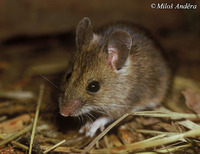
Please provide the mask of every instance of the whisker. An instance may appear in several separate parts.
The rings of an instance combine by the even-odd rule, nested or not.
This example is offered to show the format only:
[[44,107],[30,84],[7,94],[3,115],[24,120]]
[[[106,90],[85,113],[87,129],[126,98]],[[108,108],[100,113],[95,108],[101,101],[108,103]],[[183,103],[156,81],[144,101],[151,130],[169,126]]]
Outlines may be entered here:
[[78,116],[79,123],[82,124],[82,121],[81,116]]
[[125,108],[132,107],[131,105],[127,105],[123,104],[125,105],[115,104],[109,104],[108,106],[114,107],[113,106],[117,107],[121,107]]
[[74,116],[76,117],[73,117],[76,122],[79,123],[79,116]]
[[41,77],[47,81],[56,88],[58,88],[55,84],[45,77],[44,75],[40,74],[39,74]]
[[88,120],[87,114],[83,114],[86,120]]
[[84,119],[82,113],[80,117],[82,124],[84,123]]
[[105,113],[105,109],[101,107],[95,107],[95,111],[101,114],[109,116],[109,115],[106,111]]
[[92,117],[93,119],[97,119],[96,118],[92,113],[88,112],[88,115]]
[[48,107],[44,110],[47,110],[51,108],[54,109],[56,109],[58,107],[54,104],[50,104],[52,105],[48,105]]
[[85,120],[84,116],[82,114],[81,116],[82,120],[82,124],[84,124]]
[[109,116],[110,115],[106,112],[102,111],[97,111],[103,115]]
[[91,122],[93,122],[92,118],[91,118],[89,113],[86,114],[86,115]]

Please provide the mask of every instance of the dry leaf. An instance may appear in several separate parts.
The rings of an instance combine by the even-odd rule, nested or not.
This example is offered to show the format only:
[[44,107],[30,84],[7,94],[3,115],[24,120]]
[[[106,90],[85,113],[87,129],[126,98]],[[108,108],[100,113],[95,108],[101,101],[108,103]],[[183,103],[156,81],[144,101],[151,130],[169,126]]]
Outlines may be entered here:
[[116,135],[112,134],[109,136],[110,141],[112,142],[114,146],[121,146],[122,144]]
[[162,127],[164,129],[169,132],[177,132],[178,134],[179,130],[175,129],[177,128],[172,125],[167,123],[159,123],[158,125]]
[[137,132],[131,131],[123,126],[121,126],[118,131],[119,137],[121,141],[125,144],[129,144],[140,141],[145,139],[143,135],[142,134]]
[[30,115],[26,114],[22,115],[21,115],[15,118],[8,120],[4,122],[0,123],[0,132],[8,133],[12,133],[17,131],[23,128],[24,127],[24,123],[26,123],[30,121],[31,120]]
[[145,126],[153,125],[160,122],[160,119],[151,117],[152,118],[147,118],[141,117],[141,123]]
[[200,95],[198,94],[197,94],[190,89],[186,89],[185,91],[182,91],[182,93],[184,96],[186,100],[186,102],[185,102],[188,108],[195,112],[196,113],[198,113],[199,115],[200,111]]

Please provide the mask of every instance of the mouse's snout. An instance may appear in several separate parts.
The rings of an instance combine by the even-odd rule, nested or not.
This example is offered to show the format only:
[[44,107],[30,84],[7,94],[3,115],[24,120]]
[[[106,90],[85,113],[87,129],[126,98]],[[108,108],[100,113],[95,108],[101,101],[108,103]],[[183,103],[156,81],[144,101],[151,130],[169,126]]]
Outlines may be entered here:
[[77,115],[78,111],[77,113],[79,107],[81,107],[81,102],[78,100],[74,100],[74,101],[66,103],[65,105],[61,105],[60,108],[60,114],[65,117],[70,116],[77,116],[78,114]]

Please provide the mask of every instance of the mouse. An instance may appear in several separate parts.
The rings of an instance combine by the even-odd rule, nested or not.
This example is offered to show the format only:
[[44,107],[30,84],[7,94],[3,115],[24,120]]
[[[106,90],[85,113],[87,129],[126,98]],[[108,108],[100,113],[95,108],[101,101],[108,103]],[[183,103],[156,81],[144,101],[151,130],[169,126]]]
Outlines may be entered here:
[[165,98],[170,86],[171,76],[171,71],[168,62],[162,49],[145,28],[136,24],[119,22],[106,25],[101,27],[95,31],[88,17],[84,17],[78,24],[76,28],[76,49],[70,66],[67,70],[61,82],[61,91],[58,99],[60,114],[65,117],[71,116],[72,117],[92,117],[94,113],[98,113],[100,116],[93,121],[87,121],[79,130],[80,133],[85,133],[85,136],[93,137],[98,130],[103,131],[105,126],[126,113],[134,112],[148,109],[152,109],[160,105]]

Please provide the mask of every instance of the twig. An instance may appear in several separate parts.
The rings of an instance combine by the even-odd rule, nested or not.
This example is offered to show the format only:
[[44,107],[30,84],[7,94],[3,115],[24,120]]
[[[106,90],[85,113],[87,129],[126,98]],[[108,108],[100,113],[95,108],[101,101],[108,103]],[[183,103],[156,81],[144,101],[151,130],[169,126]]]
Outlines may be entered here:
[[164,117],[168,117],[172,119],[174,118],[178,119],[187,118],[195,118],[200,117],[200,114],[195,114],[181,113],[173,112],[157,111],[143,111],[141,112],[135,112],[131,114],[134,115],[141,116],[156,117],[161,117],[159,118]]
[[177,123],[180,124],[189,129],[191,129],[200,128],[200,125],[196,124],[193,122],[189,120],[184,120],[186,121],[181,121]]
[[13,140],[16,139],[16,138],[30,130],[31,130],[32,126],[32,124],[30,124],[30,125],[21,130],[13,135],[7,138],[1,142],[0,141],[0,146],[1,146],[8,143]]
[[164,134],[169,136],[172,135],[176,135],[181,133],[168,132],[165,132],[152,130],[138,129],[137,128],[136,132],[148,134]]
[[137,154],[157,154],[157,152],[137,152],[139,153],[134,153]]
[[179,150],[179,149],[184,148],[190,147],[193,145],[189,144],[184,144],[186,145],[183,145],[172,147],[165,149],[159,149],[155,150],[156,152],[161,153],[167,153]]
[[37,122],[39,114],[39,111],[43,96],[44,92],[44,84],[41,84],[40,87],[39,97],[38,100],[37,107],[34,120],[33,127],[32,131],[30,144],[29,149],[29,154],[31,154],[32,150],[32,147],[35,133]]
[[0,122],[6,120],[7,118],[7,116],[4,116],[0,117]]
[[28,150],[28,147],[20,143],[15,141],[11,141],[12,144],[16,146],[25,150]]
[[[65,147],[67,146],[63,147],[57,147],[51,151],[53,152],[66,153],[74,153],[72,152],[76,153],[79,153],[83,150],[78,149],[74,149],[70,147]],[[41,149],[44,150],[51,148],[51,146],[47,146],[41,145]]]
[[46,153],[54,149],[59,146],[65,142],[66,142],[66,140],[62,140],[62,141],[56,144],[50,148],[44,151],[43,153]]
[[32,92],[28,91],[11,91],[9,92],[0,92],[0,97],[6,98],[17,99],[32,99],[34,96]]
[[125,145],[118,147],[103,149],[98,150],[94,150],[93,153],[103,153],[107,152],[107,153],[124,152],[136,150],[143,149],[155,146],[162,145],[174,142],[181,140],[182,140],[187,137],[191,137],[200,136],[200,128],[192,130],[191,130],[187,132],[175,135],[168,137],[163,138],[154,140],[155,141],[147,142],[141,141],[139,142],[127,145]]
[[[12,144],[17,146],[18,147],[22,148],[23,149],[28,150],[28,147],[20,143],[15,141],[11,141]],[[7,138],[2,136],[4,135],[0,135],[0,139],[5,139]]]

